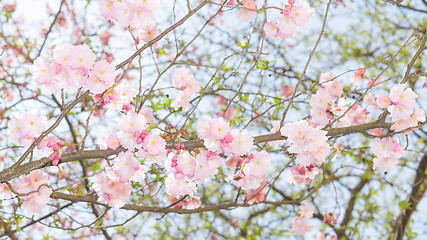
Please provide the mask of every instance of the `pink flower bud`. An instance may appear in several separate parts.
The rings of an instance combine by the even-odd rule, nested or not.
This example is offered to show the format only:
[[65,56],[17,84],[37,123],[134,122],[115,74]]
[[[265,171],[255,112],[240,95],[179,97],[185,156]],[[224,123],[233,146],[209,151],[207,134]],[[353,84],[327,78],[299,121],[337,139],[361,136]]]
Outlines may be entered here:
[[60,160],[56,159],[52,161],[52,165],[57,166],[59,162],[59,161]]
[[55,151],[59,150],[60,146],[58,144],[54,144],[53,147],[54,152]]

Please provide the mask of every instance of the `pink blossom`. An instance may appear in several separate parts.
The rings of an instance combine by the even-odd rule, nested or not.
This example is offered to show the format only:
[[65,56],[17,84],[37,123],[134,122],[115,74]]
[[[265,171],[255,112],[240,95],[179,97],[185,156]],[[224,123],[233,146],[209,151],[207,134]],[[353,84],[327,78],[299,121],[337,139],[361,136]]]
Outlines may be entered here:
[[15,195],[9,188],[8,185],[4,183],[0,183],[0,200],[10,199],[16,196]]
[[361,75],[357,72],[353,74],[350,78],[351,82],[356,85],[360,85],[363,79],[363,74]]
[[411,108],[415,106],[415,98],[417,98],[416,94],[413,92],[411,88],[406,88],[405,84],[397,84],[390,89],[390,100],[395,104],[396,104],[409,108]]
[[267,171],[271,164],[271,160],[269,154],[264,150],[260,152],[255,151],[252,156],[253,156],[245,166],[243,170],[246,176],[247,175],[253,175],[259,177],[263,177],[264,173]]
[[184,151],[180,156],[179,154],[177,161],[176,161],[179,172],[181,172],[186,175],[190,178],[192,178],[194,175],[196,167],[196,160],[188,151]]
[[167,201],[168,205],[174,205],[170,207],[174,208],[181,209],[185,207],[188,209],[195,209],[200,207],[200,197],[195,196],[189,197],[187,197],[183,199],[179,196],[171,196],[166,198],[166,203]]
[[310,111],[310,115],[312,118],[312,123],[316,126],[324,127],[325,126],[329,123],[330,117],[330,116],[326,111],[326,109],[320,108],[312,108]]
[[199,184],[201,184],[205,182],[210,177],[212,177],[218,173],[218,170],[211,165],[208,162],[205,154],[201,153],[196,155],[196,166],[194,174],[195,182]]
[[382,108],[383,109],[387,108],[390,104],[391,103],[390,98],[389,98],[385,95],[380,96],[377,100],[377,103],[378,107]]
[[140,36],[145,42],[149,42],[150,41],[156,37],[160,34],[160,32],[154,23],[148,23],[150,24],[143,25],[140,31]]
[[311,165],[304,167],[302,167],[298,165],[291,167],[291,175],[289,175],[288,182],[292,184],[299,185],[303,183],[310,183],[312,179],[314,179],[319,171],[319,169],[312,164]]
[[177,68],[172,75],[172,85],[176,88],[181,90],[186,88],[189,82],[193,81],[194,79],[194,77],[190,70],[186,68],[182,67],[181,68]]
[[47,59],[41,56],[36,59],[35,59],[33,64],[30,68],[30,72],[31,72],[33,76],[33,80],[38,84],[36,85],[43,85],[43,84],[51,82],[54,75],[54,68],[52,67]]
[[120,129],[125,132],[133,134],[137,131],[141,132],[141,131],[145,130],[146,122],[146,121],[145,117],[141,114],[140,114],[133,112],[128,112],[128,114],[127,115],[123,115],[119,122]]
[[65,45],[53,48],[53,51],[52,62],[59,64],[61,66],[67,66],[69,63],[70,57],[73,52],[73,46],[69,44],[67,44]]
[[321,73],[320,77],[319,78],[319,82],[323,87],[327,86],[325,85],[332,81],[335,77],[332,73],[328,71],[328,72]]
[[327,89],[322,88],[317,91],[316,94],[312,95],[312,96],[309,103],[312,108],[317,108],[326,110],[328,108],[329,104],[335,101],[336,99],[330,93],[325,90]]
[[376,138],[372,140],[370,145],[372,152],[378,157],[374,159],[374,165],[373,169],[378,169],[385,172],[391,170],[396,166],[398,158],[400,158],[403,154],[403,148],[391,138],[390,137],[386,138],[381,138],[383,139]]
[[363,124],[367,122],[367,118],[368,112],[364,109],[359,106],[359,104],[355,104],[351,109],[344,117],[342,121],[349,120],[351,126],[352,125],[358,125]]
[[127,132],[119,132],[117,135],[118,138],[121,145],[125,148],[132,151],[136,148],[138,144],[137,141],[136,136],[135,138],[134,134]]
[[230,132],[231,136],[232,134],[233,140],[230,144],[232,153],[238,155],[242,155],[249,152],[252,148],[254,138],[252,137],[251,136],[247,130],[244,130],[240,131],[236,129],[235,129]]
[[307,166],[311,164],[316,162],[321,163],[325,161],[325,158],[329,152],[330,148],[326,141],[326,131],[310,126],[308,124],[305,120],[301,120],[293,123],[288,123],[284,125],[281,129],[281,134],[288,137],[287,141],[290,143],[289,151],[298,155],[296,159],[297,163],[303,166]]
[[276,23],[272,22],[269,22],[265,24],[263,29],[267,37],[279,38],[278,37],[280,36],[279,32],[279,28],[278,28]]
[[123,28],[125,28],[130,25],[131,20],[135,10],[132,4],[129,0],[122,0],[124,1],[114,3],[114,7],[112,10],[112,18],[116,20]]
[[67,62],[67,66],[68,65],[75,69],[82,68],[89,69],[93,66],[94,62],[95,64],[96,56],[92,51],[87,45],[78,45],[80,46],[75,46],[71,47],[72,54],[70,54],[69,59]]
[[221,116],[220,118],[216,118],[209,121],[209,127],[210,125],[209,132],[209,136],[217,139],[221,139],[225,137],[230,131],[231,129],[228,123],[224,121],[224,120]]
[[188,111],[190,107],[190,102],[188,100],[187,96],[182,92],[183,91],[179,92],[177,96],[172,102],[171,106],[175,109],[183,108],[182,109],[182,111]]
[[108,136],[106,140],[107,147],[114,150],[118,148],[121,145],[119,140],[117,136],[118,135],[112,134]]
[[337,223],[337,218],[333,213],[329,212],[323,215],[324,219],[323,218],[323,223],[329,223],[332,227],[336,225]]
[[293,92],[293,88],[287,85],[286,85],[282,87],[281,90],[281,95],[286,98],[290,97],[291,96]]
[[226,180],[231,182],[235,185],[244,188],[242,189],[246,189],[247,183],[247,177],[242,173],[237,173],[237,174],[227,177]]
[[112,17],[112,12],[114,7],[114,3],[117,1],[111,0],[98,0],[99,8],[100,8],[101,16],[108,19]]
[[164,139],[158,135],[150,134],[144,139],[143,143],[143,147],[145,151],[147,151],[148,154],[154,155],[158,155],[165,151],[166,145],[166,143]]
[[364,104],[369,105],[374,105],[378,102],[377,101],[375,97],[372,93],[368,93],[368,95],[367,93],[363,99]]
[[243,162],[242,158],[241,158],[238,156],[234,155],[230,155],[226,160],[225,162],[228,168],[233,169],[237,169],[235,168],[241,167],[242,162]]
[[374,128],[376,129],[372,129],[368,132],[372,135],[377,136],[382,136],[382,129],[380,128]]
[[[211,151],[206,151],[206,160],[210,169],[213,170],[217,169],[222,163],[222,158],[214,153],[210,152]],[[231,156],[233,156],[232,154]]]
[[299,213],[300,218],[309,218],[313,217],[314,211],[314,207],[310,204],[304,204],[306,205],[301,205],[299,206],[299,210],[298,215]]
[[310,18],[315,15],[313,14],[315,13],[314,8],[311,8],[307,2],[303,1],[296,6],[293,6],[289,16],[295,23],[298,27],[304,26],[308,24],[309,24]]
[[298,32],[298,28],[297,26],[291,18],[283,15],[282,15],[277,18],[276,19],[276,25],[279,30],[279,33],[281,37],[286,39],[289,40],[295,37],[297,30]]
[[408,119],[413,112],[414,111],[411,107],[407,107],[402,104],[399,104],[395,105],[389,105],[387,108],[387,109],[391,114],[392,120],[395,122],[402,120]]
[[387,157],[373,158],[373,169],[377,169],[383,172],[386,172],[394,169],[398,162],[398,159],[394,156],[391,156]]
[[244,0],[243,4],[244,8],[236,12],[236,15],[238,19],[243,20],[248,22],[255,18],[257,14],[256,9],[256,4],[254,0]]
[[96,77],[103,83],[105,83],[109,88],[114,82],[115,73],[114,75],[115,68],[114,65],[111,64],[104,60],[100,60],[99,62],[98,60],[90,70],[91,74]]
[[335,79],[334,80],[335,76],[330,72],[325,72],[321,74],[319,78],[319,82],[330,95],[334,97],[337,97],[343,93],[343,84],[342,82]]
[[39,136],[44,130],[45,126],[47,123],[47,117],[39,115],[36,111],[27,112],[27,111],[22,113],[19,117],[13,116],[11,120],[10,120],[8,124],[8,128],[10,132],[10,139],[23,145],[27,146],[31,145],[35,138]]
[[186,178],[176,179],[173,174],[169,174],[165,180],[166,190],[167,193],[172,196],[179,196],[189,194],[187,195],[193,196],[193,194],[197,191],[196,186],[194,182],[187,179]]
[[146,120],[147,123],[150,124],[154,121],[154,117],[153,112],[150,108],[146,107],[142,107],[139,113],[140,114],[144,116]]
[[119,182],[124,182],[135,179],[139,182],[142,182],[145,178],[145,174],[147,170],[145,166],[139,164],[139,163],[135,158],[132,152],[129,151],[125,152],[120,152],[114,162],[113,169],[115,173],[119,176],[117,180],[115,177],[107,174],[107,175],[111,179],[121,181]]
[[31,194],[28,196],[22,196],[20,197],[24,199],[23,204],[24,210],[29,213],[34,214],[40,214],[42,211],[44,207],[50,200],[50,196],[53,192],[51,188],[44,186],[42,186],[39,190],[38,192]]
[[265,178],[261,183],[260,187],[256,189],[250,189],[244,199],[244,202],[246,202],[249,204],[259,203],[264,201],[265,199],[265,194],[263,191],[264,187],[265,189],[268,184],[267,185]]
[[204,119],[196,122],[196,130],[199,137],[203,139],[211,137],[210,136],[210,129],[211,127],[210,122],[214,120],[213,119],[209,117],[204,117]]
[[297,235],[303,236],[313,228],[313,226],[309,224],[309,222],[308,221],[301,218],[296,218],[292,225],[291,229],[289,229],[289,233],[290,232]]
[[92,178],[93,184],[93,189],[97,192],[98,196],[98,201],[111,207],[115,208],[119,208],[123,206],[129,200],[132,188],[127,182],[121,182],[117,180],[113,180],[109,178],[106,174],[98,174]]
[[134,10],[132,14],[133,14],[130,18],[130,23],[129,25],[133,28],[141,29],[145,26],[149,25],[154,24],[152,19],[154,18],[153,13],[153,12],[144,7],[143,2],[139,1],[135,1],[132,7],[133,9]]
[[367,82],[367,86],[371,86],[371,84],[373,88],[377,88],[378,84],[382,83],[381,82],[381,77],[376,78],[372,79]]

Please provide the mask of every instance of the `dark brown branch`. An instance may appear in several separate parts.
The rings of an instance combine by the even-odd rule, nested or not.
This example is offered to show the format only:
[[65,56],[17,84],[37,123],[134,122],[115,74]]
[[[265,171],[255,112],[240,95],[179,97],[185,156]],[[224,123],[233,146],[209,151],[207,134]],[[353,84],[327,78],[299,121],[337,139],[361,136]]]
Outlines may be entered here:
[[413,212],[416,211],[417,206],[427,189],[427,176],[426,172],[427,168],[427,155],[424,155],[416,171],[416,174],[411,192],[407,199],[408,204],[410,208],[402,209],[401,213],[397,219],[396,224],[394,227],[393,232],[396,240],[402,240],[404,236],[405,230],[408,223]]
[[369,181],[367,178],[362,178],[356,187],[355,187],[350,191],[351,196],[347,204],[347,207],[344,216],[340,229],[336,230],[337,236],[338,234],[338,239],[345,238],[347,238],[346,234],[345,236],[345,231],[349,222],[352,218],[352,213],[359,193],[363,188]]
[[[0,172],[0,182],[5,182],[29,172],[36,169],[52,166],[51,161],[46,157],[39,160],[34,161],[21,165],[16,168],[10,167]],[[90,150],[77,152],[69,154],[64,154],[60,160],[59,164],[86,159],[92,159],[99,158],[106,159],[111,156],[127,150],[125,148],[121,147],[115,150],[108,149],[106,150]],[[369,123],[341,128],[327,129],[327,135],[333,137],[355,133],[363,133],[370,129],[379,128],[388,128],[393,124],[378,120],[377,121]],[[287,138],[280,135],[280,131],[275,133],[257,136],[254,139],[254,144],[279,140],[284,140]],[[202,139],[183,142],[185,149],[190,150],[204,147]],[[175,142],[168,142],[167,147],[170,149],[175,147]]]
[[[169,208],[153,206],[143,206],[128,204],[124,205],[121,209],[138,211],[139,212],[167,213],[171,213],[186,214],[206,212],[212,211],[216,211],[224,209],[228,209],[228,210],[239,207],[249,207],[253,205],[260,204],[266,204],[278,206],[285,204],[296,204],[300,202],[296,200],[292,201],[286,201],[284,200],[275,202],[265,201],[261,203],[248,204],[246,203],[238,203],[232,202],[206,206],[195,209],[187,209]],[[97,202],[97,195],[85,195],[87,196],[79,195],[71,195],[63,193],[57,192],[53,192],[50,197],[55,199],[59,199],[68,200],[74,202],[85,202],[94,204],[101,205],[108,207],[108,205]]]

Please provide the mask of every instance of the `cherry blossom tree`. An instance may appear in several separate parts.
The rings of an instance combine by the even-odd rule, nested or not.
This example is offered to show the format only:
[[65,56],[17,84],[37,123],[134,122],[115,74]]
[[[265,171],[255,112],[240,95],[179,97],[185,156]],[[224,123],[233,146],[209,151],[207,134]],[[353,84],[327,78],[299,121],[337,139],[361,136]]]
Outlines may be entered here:
[[193,0],[181,1],[159,0],[68,0],[46,1],[1,0],[0,104],[0,237],[7,239],[353,239],[423,239],[427,237],[426,198],[427,183],[426,124],[426,80],[427,2],[423,0],[403,1],[360,1],[340,0],[318,1],[288,0]]

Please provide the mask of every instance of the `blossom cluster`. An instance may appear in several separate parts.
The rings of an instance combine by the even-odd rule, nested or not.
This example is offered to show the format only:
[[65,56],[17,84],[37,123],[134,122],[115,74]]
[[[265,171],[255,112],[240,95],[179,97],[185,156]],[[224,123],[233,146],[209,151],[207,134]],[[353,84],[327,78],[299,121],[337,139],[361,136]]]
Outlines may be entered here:
[[332,105],[343,92],[343,86],[342,82],[335,79],[333,74],[329,72],[325,72],[320,75],[319,83],[324,87],[319,89],[311,98],[309,103],[311,107],[310,114],[312,118],[312,123],[321,127],[326,126],[329,122],[329,120],[334,117],[327,112],[332,110]]
[[[45,205],[50,201],[50,196],[52,192],[52,189],[46,185],[48,181],[48,174],[39,170],[35,170],[29,174],[18,179],[18,182],[11,184],[13,190],[20,194],[19,198],[23,199],[23,206],[25,211],[29,213],[36,214],[40,214]],[[9,188],[7,184],[0,183],[0,199],[8,199],[12,198],[16,196]],[[34,193],[27,194],[31,192]]]
[[175,70],[172,76],[172,86],[180,90],[178,94],[172,103],[172,107],[176,109],[182,107],[182,111],[188,111],[190,104],[188,99],[193,97],[201,90],[200,84],[194,77],[190,70],[187,68],[182,67]]
[[285,124],[280,130],[282,135],[287,137],[287,141],[290,143],[289,152],[297,154],[296,159],[297,164],[301,166],[308,166],[312,164],[319,163],[319,164],[323,163],[330,150],[330,147],[327,142],[326,131],[322,130],[318,127],[314,127],[308,124],[308,122],[304,120],[299,121]]
[[[244,189],[253,190],[261,187],[261,183],[265,181],[264,174],[271,164],[270,157],[266,151],[256,152],[250,153],[253,143],[253,139],[246,130],[240,131],[236,129],[232,130],[223,118],[207,118],[197,122],[196,127],[198,134],[204,141],[207,151],[198,151],[193,154],[185,150],[183,144],[177,144],[175,151],[170,151],[164,164],[167,172],[167,177],[165,182],[166,188],[166,192],[173,197],[177,197],[181,195],[186,195],[193,196],[197,189],[197,184],[201,184],[207,181],[211,177],[218,173],[218,167],[222,164],[222,160],[219,154],[227,154],[231,153],[226,162],[228,167],[234,169],[238,168],[237,174],[227,177],[234,184]],[[258,189],[257,193],[251,192],[251,197],[247,200],[261,201],[262,194],[257,195],[263,189]]]
[[360,85],[364,77],[365,71],[367,69],[362,68],[358,68],[360,69],[357,69],[355,73],[350,77],[350,81],[354,84],[356,85]]
[[[426,120],[424,115],[424,111],[420,108],[414,110],[416,95],[411,88],[407,88],[404,84],[397,84],[391,88],[389,98],[386,96],[382,96],[378,98],[378,106],[381,108],[387,108],[391,115],[391,117],[394,123],[391,127],[391,130],[397,131],[401,131],[410,128],[416,127],[418,124],[418,122],[423,122]],[[407,131],[407,133],[411,131]]]
[[145,179],[145,175],[147,171],[147,167],[138,162],[131,151],[128,151],[119,153],[112,166],[107,168],[106,174],[98,174],[92,178],[93,183],[93,187],[99,196],[98,201],[102,203],[107,204],[111,207],[118,208],[122,207],[129,199],[132,188],[128,181],[132,181],[142,183]]
[[385,138],[376,138],[372,140],[370,146],[372,151],[376,156],[373,161],[374,162],[373,169],[378,169],[381,171],[386,172],[390,170],[394,169],[397,164],[398,159],[403,155],[403,148],[390,137]]
[[303,236],[313,228],[313,225],[309,224],[308,219],[312,217],[314,213],[314,208],[313,206],[309,204],[304,204],[306,205],[300,205],[299,208],[298,216],[294,221],[292,224],[291,229],[290,227],[289,232],[294,233],[292,234]]
[[298,6],[294,5],[295,1],[290,1],[290,4],[286,5],[282,12],[280,16],[275,19],[274,22],[269,22],[264,25],[264,31],[268,37],[280,38],[284,38],[290,40],[294,38],[299,28],[308,24],[309,24],[310,19],[314,14],[314,9],[310,7],[308,3],[304,1],[300,2]]
[[160,34],[160,32],[153,21],[154,17],[154,12],[159,8],[160,0],[98,0],[100,12],[104,18],[117,21],[123,28],[131,27],[130,28],[139,30],[139,37],[146,42],[150,41]]
[[75,87],[79,88],[85,86],[92,94],[100,94],[113,85],[115,77],[114,71],[115,69],[113,65],[104,60],[96,61],[96,56],[88,46],[84,45],[73,46],[71,45],[65,45],[60,47],[56,47],[53,51],[53,57],[49,60],[42,56],[38,57],[30,68],[30,71],[33,75],[33,79],[38,86],[42,86],[48,93],[57,93],[62,89],[69,89]]
[[246,130],[231,129],[227,122],[222,118],[206,118],[196,123],[196,127],[199,137],[204,140],[205,147],[210,151],[218,153],[227,154],[231,153],[227,161],[227,166],[233,169],[238,168],[241,170],[233,176],[230,176],[229,179],[232,183],[245,189],[255,189],[259,187],[264,179],[264,174],[271,164],[270,157],[266,151],[256,152],[250,153],[252,148],[254,139],[250,135],[248,131]]
[[287,140],[290,144],[288,151],[296,154],[296,161],[297,165],[291,168],[291,175],[288,182],[298,185],[302,183],[308,183],[318,174],[318,168],[313,164],[317,163],[322,164],[325,160],[330,151],[330,147],[327,142],[326,131],[322,130],[318,127],[314,127],[308,124],[308,122],[304,120],[285,124],[280,130],[282,136],[286,136]]
[[288,182],[292,184],[299,185],[303,183],[310,183],[313,178],[318,174],[319,170],[314,164],[309,164],[311,165],[305,166],[296,165],[291,167],[291,175],[289,175]]
[[191,197],[197,190],[197,184],[202,184],[209,178],[218,173],[218,168],[222,162],[221,158],[215,154],[209,151],[199,153],[195,155],[190,154],[188,151],[181,151],[176,154],[171,152],[165,162],[165,167],[168,173],[165,183],[166,187],[166,192],[170,195],[174,197],[187,194]]
[[312,119],[312,123],[321,127],[325,127],[334,116],[340,116],[346,114],[340,118],[337,126],[342,127],[366,123],[368,112],[356,103],[348,110],[350,104],[343,98],[338,98],[343,92],[343,83],[335,78],[333,74],[329,72],[325,72],[320,75],[319,82],[321,84],[322,88],[317,91],[311,98],[309,103],[311,107],[310,115]]
[[132,105],[130,104],[133,99],[137,94],[137,90],[128,83],[121,83],[116,86],[110,90],[106,92],[108,94],[101,94],[95,95],[95,101],[99,101],[102,96],[102,100],[100,102],[101,107],[107,109],[107,112],[114,112],[115,110],[120,111],[122,110],[129,111],[132,109]]
[[11,140],[24,146],[29,146],[33,143],[35,138],[39,136],[44,130],[47,123],[47,118],[41,115],[35,111],[25,111],[20,114],[20,116],[12,116],[11,120],[8,122],[9,136]]
[[49,152],[50,154],[48,159],[52,161],[52,165],[56,166],[63,155],[60,152],[61,148],[64,146],[64,142],[60,140],[53,136],[49,136],[51,137],[47,137],[40,142],[37,146],[37,148],[42,150],[44,152]]
[[161,136],[149,133],[146,129],[147,125],[153,122],[153,114],[149,108],[142,108],[139,113],[129,112],[119,120],[120,131],[116,134],[109,135],[106,140],[108,148],[115,149],[120,146],[122,146],[130,151],[137,150],[137,155],[142,158],[146,159],[147,164],[158,163],[162,163],[166,156],[166,149],[165,151],[166,142]]

